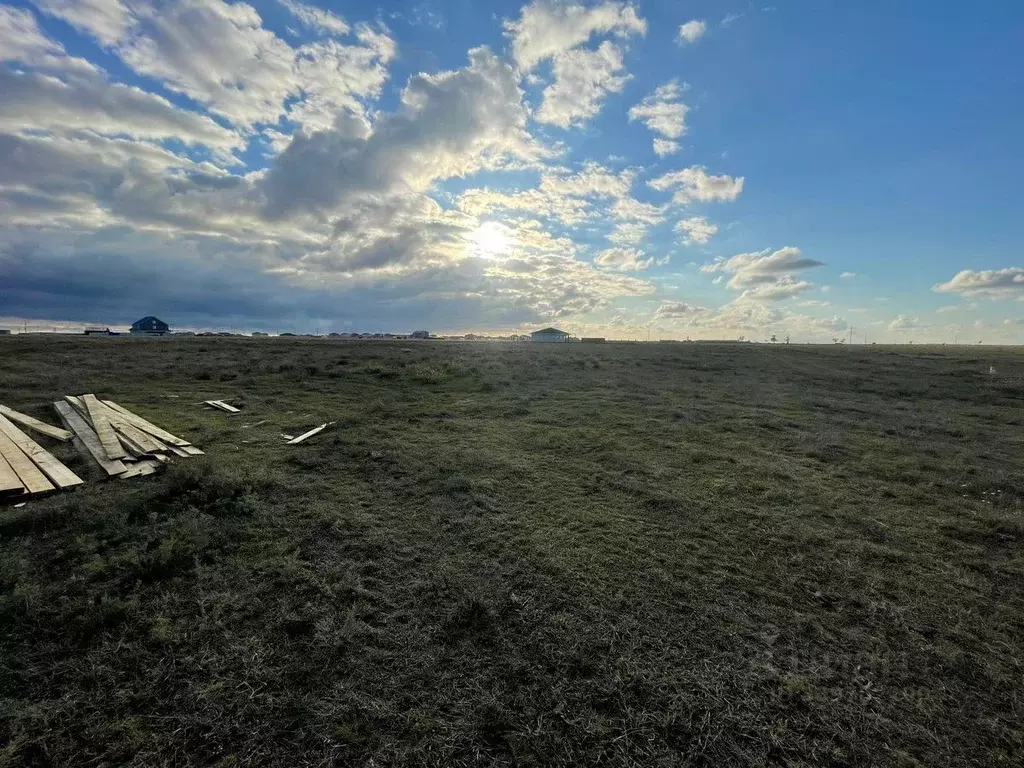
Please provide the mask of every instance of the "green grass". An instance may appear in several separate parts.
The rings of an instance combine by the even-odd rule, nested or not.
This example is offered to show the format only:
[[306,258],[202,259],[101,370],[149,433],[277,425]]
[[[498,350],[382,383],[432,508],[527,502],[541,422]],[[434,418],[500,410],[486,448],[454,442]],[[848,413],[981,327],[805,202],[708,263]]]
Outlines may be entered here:
[[[1012,349],[700,345],[523,345],[476,343],[354,343],[293,339],[91,339],[14,337],[0,340],[0,402],[55,422],[47,403],[67,393],[97,392],[198,443],[209,456],[177,462],[166,474],[123,482],[91,482],[78,491],[0,510],[0,765],[242,765],[1015,766],[1024,762],[1024,358]],[[338,425],[300,446],[285,446],[281,437],[331,419]],[[224,396],[244,408],[237,417],[201,408],[198,401]],[[55,448],[77,470],[88,470],[60,445]]]

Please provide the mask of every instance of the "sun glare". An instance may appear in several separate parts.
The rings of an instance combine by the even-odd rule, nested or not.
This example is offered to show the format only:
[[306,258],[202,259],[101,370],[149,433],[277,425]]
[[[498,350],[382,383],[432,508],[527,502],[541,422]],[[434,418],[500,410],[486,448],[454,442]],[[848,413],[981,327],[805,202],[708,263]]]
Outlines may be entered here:
[[475,255],[491,259],[506,255],[510,252],[515,243],[515,239],[510,229],[504,225],[496,222],[485,222],[468,235],[468,240]]

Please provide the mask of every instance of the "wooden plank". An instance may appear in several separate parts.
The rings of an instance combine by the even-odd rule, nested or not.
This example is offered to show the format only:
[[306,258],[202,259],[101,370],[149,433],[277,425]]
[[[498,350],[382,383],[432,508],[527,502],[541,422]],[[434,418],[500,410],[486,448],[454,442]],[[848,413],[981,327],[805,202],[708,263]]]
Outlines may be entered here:
[[205,404],[230,413],[240,413],[239,409],[224,402],[219,400],[204,401]]
[[16,473],[4,457],[0,454],[0,495],[17,495],[24,492],[24,485]]
[[167,446],[156,438],[144,432],[128,422],[124,417],[108,408],[107,412],[110,416],[110,420],[116,431],[140,447],[144,453],[163,452],[167,450]]
[[133,425],[139,429],[168,444],[183,447],[191,443],[178,437],[155,425],[114,402],[104,399],[103,404],[122,415]]
[[85,482],[55,457],[39,445],[4,416],[0,414],[0,430],[23,451],[54,484],[61,488],[70,488],[81,484]]
[[61,441],[69,441],[73,438],[73,434],[69,431],[47,424],[32,417],[18,412],[11,409],[6,406],[0,405],[0,415],[4,415],[11,421],[40,433]]
[[104,471],[109,475],[117,475],[127,471],[123,461],[109,459],[97,436],[81,414],[76,411],[69,402],[62,402],[58,401],[53,404],[65,425],[69,429],[74,432],[83,446]]
[[190,455],[183,448],[173,445],[168,446],[168,451],[176,456],[181,457],[187,457]]
[[106,452],[108,459],[114,460],[124,458],[126,454],[117,437],[114,429],[106,415],[107,409],[97,399],[94,394],[86,394],[81,396],[81,400],[88,411],[89,418],[103,448]]
[[125,479],[153,474],[158,471],[160,463],[153,459],[145,459],[136,463],[124,473],[118,476],[121,479]]
[[188,446],[184,446],[183,449],[189,456],[205,455],[203,451],[194,446],[190,445]]
[[49,492],[55,490],[55,487],[32,461],[14,442],[5,432],[0,431],[0,453],[18,476],[26,492],[32,494]]
[[90,424],[88,410],[84,404],[80,397],[65,395],[64,400],[71,404],[82,417]]
[[328,423],[324,423],[318,427],[312,429],[290,440],[285,444],[290,445],[294,445],[302,442],[308,438],[321,432],[328,426]]

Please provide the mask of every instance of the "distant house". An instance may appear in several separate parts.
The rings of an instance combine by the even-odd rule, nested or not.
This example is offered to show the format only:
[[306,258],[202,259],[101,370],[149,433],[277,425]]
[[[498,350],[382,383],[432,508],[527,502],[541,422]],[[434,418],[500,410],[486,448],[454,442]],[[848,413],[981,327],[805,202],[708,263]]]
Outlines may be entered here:
[[110,331],[109,327],[86,327],[84,331],[84,335],[89,336],[106,336],[115,335]]
[[567,342],[569,338],[569,334],[556,328],[549,327],[530,333],[531,342]]
[[417,339],[429,339],[430,335],[428,331],[424,330],[418,330],[410,333],[410,338]]
[[8,329],[0,329],[0,335],[10,335],[12,332]]
[[170,330],[168,325],[154,316],[147,316],[132,324],[130,333],[133,335],[154,336],[162,336],[170,334]]

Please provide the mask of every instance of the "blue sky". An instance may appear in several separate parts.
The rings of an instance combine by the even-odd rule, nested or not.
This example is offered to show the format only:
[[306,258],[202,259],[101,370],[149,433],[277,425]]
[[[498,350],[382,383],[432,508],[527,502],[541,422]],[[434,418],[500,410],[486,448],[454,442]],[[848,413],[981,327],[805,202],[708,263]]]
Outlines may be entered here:
[[155,313],[178,327],[276,330],[517,331],[553,324],[586,336],[679,338],[780,337],[823,342],[853,332],[857,340],[1024,342],[1024,240],[1017,225],[1022,170],[1024,7],[1014,2],[708,2],[354,3],[198,0],[42,0],[0,4],[0,324],[122,324]]

